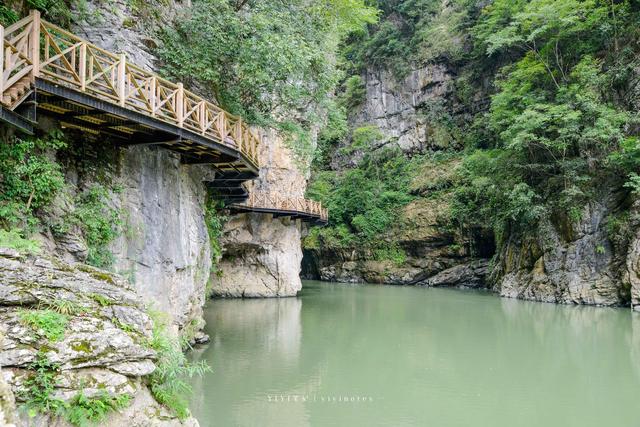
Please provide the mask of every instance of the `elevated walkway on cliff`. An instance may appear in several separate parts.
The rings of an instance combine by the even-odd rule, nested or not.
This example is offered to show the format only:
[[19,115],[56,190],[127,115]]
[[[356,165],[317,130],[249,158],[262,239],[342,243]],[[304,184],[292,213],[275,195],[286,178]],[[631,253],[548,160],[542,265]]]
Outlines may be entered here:
[[[207,183],[212,192],[238,211],[234,206],[243,206],[243,211],[269,212],[276,215],[294,213],[301,218],[319,218],[316,203],[283,196],[290,201],[284,204],[282,200],[249,195],[243,183],[258,177],[260,166],[258,154],[261,140],[240,117],[230,114],[213,103],[185,89],[181,83],[174,83],[131,63],[124,54],[116,54],[103,49],[63,29],[40,18],[39,12],[33,10],[28,16],[5,28],[0,26],[0,37],[3,41],[3,47],[0,51],[0,120],[33,135],[40,116],[48,116],[58,121],[63,127],[78,129],[88,134],[107,138],[122,146],[142,145],[162,147],[180,154],[181,161],[186,164],[209,164],[216,170],[215,180]],[[291,206],[307,209],[294,211],[280,209]],[[269,206],[251,200],[275,203]]]
[[288,217],[292,219],[297,219],[317,225],[326,225],[328,221],[328,210],[322,206],[319,202],[299,197],[292,197],[284,196],[278,193],[268,192],[252,191],[244,202],[231,202],[227,207],[232,212],[257,212],[271,214],[275,217]]

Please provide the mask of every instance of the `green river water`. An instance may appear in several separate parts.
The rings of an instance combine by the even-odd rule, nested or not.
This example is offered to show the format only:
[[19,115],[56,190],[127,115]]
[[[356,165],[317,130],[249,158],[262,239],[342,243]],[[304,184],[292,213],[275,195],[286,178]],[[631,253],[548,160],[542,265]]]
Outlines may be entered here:
[[504,299],[488,293],[461,290],[306,282],[298,298],[254,300],[211,300],[204,312],[211,343],[190,353],[191,360],[207,360],[214,372],[192,380],[194,390],[191,407],[201,426],[276,426],[280,427],[329,426],[465,426],[515,427],[520,426],[573,426],[640,427],[640,316],[623,309],[565,306]]

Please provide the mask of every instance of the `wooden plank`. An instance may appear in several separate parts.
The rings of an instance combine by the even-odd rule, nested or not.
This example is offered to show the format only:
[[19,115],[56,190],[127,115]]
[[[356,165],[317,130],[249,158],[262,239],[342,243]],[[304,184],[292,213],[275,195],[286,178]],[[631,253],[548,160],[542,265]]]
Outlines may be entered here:
[[31,22],[33,15],[29,15],[24,18],[9,26],[4,29],[4,32],[7,36],[17,30],[25,26],[29,23]]
[[175,108],[177,123],[178,127],[182,128],[184,125],[184,118],[183,114],[184,102],[184,89],[182,83],[178,83],[178,88],[175,96],[175,100],[176,108]]

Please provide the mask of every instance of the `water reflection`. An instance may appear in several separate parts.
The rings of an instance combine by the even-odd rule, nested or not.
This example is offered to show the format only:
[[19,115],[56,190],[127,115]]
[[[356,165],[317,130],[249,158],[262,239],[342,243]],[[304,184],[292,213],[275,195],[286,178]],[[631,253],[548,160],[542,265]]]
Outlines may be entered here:
[[[212,300],[204,314],[207,325],[216,325],[207,331],[211,338],[210,345],[193,351],[192,360],[207,360],[214,370],[214,374],[203,378],[194,379],[194,397],[192,405],[192,411],[212,421],[200,425],[265,425],[256,422],[254,414],[259,413],[262,421],[276,420],[281,417],[276,407],[269,405],[268,397],[280,388],[278,378],[288,380],[288,376],[280,375],[281,371],[291,372],[296,371],[300,356],[302,330],[301,319],[302,300],[295,298],[281,299],[241,300]],[[213,423],[223,415],[234,422],[230,424],[225,422]],[[246,380],[254,384],[250,392],[244,393]],[[303,414],[292,413],[293,419],[304,420]],[[215,381],[217,389],[211,390],[211,381]]]
[[[194,382],[195,395],[192,407],[202,426],[420,426],[424,425],[449,426],[489,425],[496,426],[568,426],[633,425],[640,387],[640,316],[633,316],[626,310],[562,306],[503,299],[481,292],[401,287],[335,285],[306,282],[301,298],[238,301],[214,300],[207,309],[206,318],[212,343],[192,357],[208,360],[216,372]],[[320,400],[343,397],[372,399],[349,403]],[[308,401],[279,401],[304,396]]]
[[631,349],[631,355],[632,365],[635,372],[636,377],[640,382],[640,313],[632,313],[632,320]]

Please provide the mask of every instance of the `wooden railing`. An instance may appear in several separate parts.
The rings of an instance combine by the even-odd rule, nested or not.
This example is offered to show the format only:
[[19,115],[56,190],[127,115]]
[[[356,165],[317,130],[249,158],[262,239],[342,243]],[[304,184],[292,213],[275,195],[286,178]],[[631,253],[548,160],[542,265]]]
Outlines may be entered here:
[[3,96],[14,86],[28,77],[32,84],[37,78],[73,89],[91,96],[152,117],[199,134],[243,153],[257,168],[259,139],[240,118],[229,113],[214,104],[183,88],[182,83],[174,83],[129,62],[124,54],[115,54],[101,48],[59,27],[40,19],[39,11],[32,11],[29,16],[4,29],[0,26],[0,36],[4,42],[0,61],[0,92]]
[[292,213],[306,214],[317,217],[323,221],[328,221],[328,210],[322,207],[321,203],[316,201],[299,197],[289,197],[273,192],[251,192],[248,198],[245,202],[232,205],[244,208],[266,209]]

